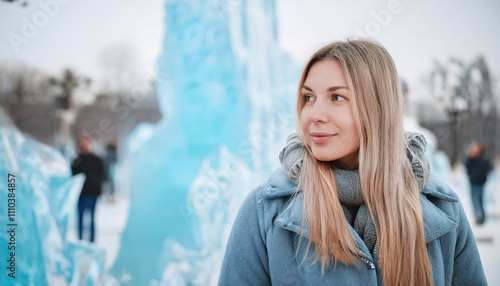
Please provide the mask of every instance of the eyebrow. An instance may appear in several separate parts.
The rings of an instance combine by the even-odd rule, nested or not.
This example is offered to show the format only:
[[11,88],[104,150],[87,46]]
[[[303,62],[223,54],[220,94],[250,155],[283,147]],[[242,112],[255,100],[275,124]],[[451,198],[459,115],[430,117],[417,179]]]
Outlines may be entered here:
[[[335,87],[330,87],[326,90],[329,92],[335,91],[339,89],[348,89],[348,87],[342,86],[333,86]],[[301,87],[309,91],[313,92],[312,88],[309,87],[305,85],[304,85]]]

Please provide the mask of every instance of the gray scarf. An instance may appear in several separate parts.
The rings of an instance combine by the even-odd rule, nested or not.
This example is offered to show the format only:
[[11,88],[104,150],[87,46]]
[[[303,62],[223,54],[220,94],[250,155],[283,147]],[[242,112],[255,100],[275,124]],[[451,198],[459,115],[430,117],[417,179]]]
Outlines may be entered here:
[[[347,221],[352,225],[354,229],[365,243],[371,252],[376,244],[377,239],[375,226],[371,218],[369,210],[364,202],[358,170],[350,170],[334,169],[339,199],[343,208],[344,214]],[[410,160],[414,174],[417,180],[420,190],[422,190],[429,178],[429,165],[425,153],[426,142],[422,134],[414,133],[406,133],[405,135],[409,148],[406,149],[408,159]],[[288,137],[286,146],[280,153],[279,157],[284,169],[291,181],[297,184],[302,166],[305,148],[299,137],[294,133]]]

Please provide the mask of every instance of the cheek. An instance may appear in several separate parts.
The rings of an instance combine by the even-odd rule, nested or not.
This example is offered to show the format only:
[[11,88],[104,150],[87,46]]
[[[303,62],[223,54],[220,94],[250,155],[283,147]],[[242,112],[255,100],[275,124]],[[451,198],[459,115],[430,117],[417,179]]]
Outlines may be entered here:
[[357,135],[357,125],[353,114],[351,109],[347,110],[346,109],[343,117],[344,121],[344,126],[348,127],[352,133],[356,133]]
[[356,123],[355,124],[354,119],[351,123],[351,128],[350,126],[351,133],[351,137],[354,143],[355,141],[357,148],[359,148],[359,142],[360,140],[358,131]]
[[351,112],[347,113],[347,112],[342,116],[338,117],[339,120],[337,121],[339,126],[342,126],[343,134],[348,135],[344,138],[348,140],[352,143],[356,143],[356,145],[359,145],[359,136],[356,122],[355,121]]

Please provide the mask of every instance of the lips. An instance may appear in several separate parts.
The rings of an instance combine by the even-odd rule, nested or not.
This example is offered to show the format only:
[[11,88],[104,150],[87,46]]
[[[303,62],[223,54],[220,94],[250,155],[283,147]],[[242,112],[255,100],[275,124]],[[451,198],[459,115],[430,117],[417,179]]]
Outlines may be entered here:
[[312,132],[310,134],[314,143],[318,144],[322,144],[325,143],[338,134],[325,133],[323,132]]

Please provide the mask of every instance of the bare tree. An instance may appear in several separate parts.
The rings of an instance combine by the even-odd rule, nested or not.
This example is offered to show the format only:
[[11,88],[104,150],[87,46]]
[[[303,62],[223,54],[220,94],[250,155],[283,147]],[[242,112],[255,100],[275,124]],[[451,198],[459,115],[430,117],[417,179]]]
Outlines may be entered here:
[[[447,115],[448,130],[444,132],[441,126],[438,138],[440,147],[449,155],[452,163],[459,162],[466,145],[475,140],[485,141],[489,147],[487,154],[491,157],[499,152],[496,147],[497,123],[497,106],[489,69],[483,56],[480,56],[470,63],[466,63],[462,60],[457,58],[451,58],[447,64],[441,64],[435,60],[434,69],[431,73],[430,89],[435,98],[444,102]],[[434,122],[427,122],[428,128],[433,129],[444,123]]]
[[121,143],[135,128],[138,125],[145,122],[154,123],[158,122],[162,116],[158,106],[156,95],[153,88],[146,93],[137,98],[125,90],[117,91],[109,91],[98,95],[96,100],[93,104],[80,108],[76,116],[76,118],[71,130],[73,137],[82,132],[89,133],[93,140],[102,145],[111,140],[115,140]]
[[54,86],[60,89],[60,92],[58,96],[59,100],[59,105],[61,109],[66,110],[73,108],[72,96],[75,89],[81,86],[89,86],[91,82],[89,78],[78,76],[70,69],[66,69],[63,71],[63,75],[60,79],[54,78],[50,78],[50,83]]
[[51,86],[48,80],[48,76],[42,72],[38,70],[21,63],[9,63],[0,67],[0,104],[16,126],[20,130],[32,136],[38,140],[51,145],[54,141],[54,137],[59,127],[59,122],[55,115],[56,106],[54,102]]

